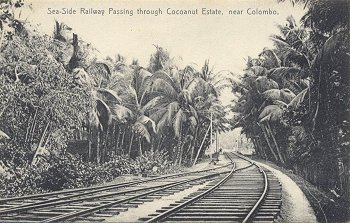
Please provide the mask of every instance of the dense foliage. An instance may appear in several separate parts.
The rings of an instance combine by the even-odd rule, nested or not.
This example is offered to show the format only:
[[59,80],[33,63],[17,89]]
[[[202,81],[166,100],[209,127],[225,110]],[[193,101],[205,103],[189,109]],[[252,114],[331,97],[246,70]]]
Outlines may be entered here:
[[234,82],[233,89],[240,97],[232,108],[236,114],[235,121],[236,127],[241,126],[244,132],[254,143],[256,152],[259,156],[290,168],[330,194],[336,199],[343,198],[349,200],[349,146],[350,142],[349,129],[350,108],[349,61],[349,2],[324,0],[316,1],[291,1],[306,5],[308,11],[298,24],[293,17],[287,17],[287,24],[279,26],[280,33],[270,37],[275,46],[271,49],[265,48],[257,58],[248,58],[245,73],[239,82]]
[[191,164],[202,155],[209,144],[208,138],[203,137],[209,127],[210,117],[213,117],[215,128],[221,131],[227,130],[224,108],[218,98],[221,89],[230,83],[229,79],[221,78],[222,73],[214,73],[206,60],[201,70],[190,66],[179,68],[167,50],[157,45],[147,68],[139,66],[136,59],[128,66],[124,57],[119,55],[115,58],[97,59],[98,52],[89,44],[80,39],[78,35],[72,32],[72,28],[60,22],[55,23],[52,36],[42,35],[33,30],[30,25],[16,17],[25,5],[22,1],[5,0],[1,2],[0,80],[0,130],[1,180],[5,187],[2,193],[7,196],[85,186],[111,180],[118,175],[125,173],[165,173],[176,165]]
[[[253,142],[257,155],[293,170],[332,195],[336,199],[349,199],[349,124],[350,120],[349,79],[349,1],[313,0],[290,0],[294,3],[305,4],[307,12],[299,23],[292,17],[287,17],[287,24],[279,26],[280,33],[271,36],[274,48],[264,48],[257,58],[248,58],[245,73],[238,82],[221,72],[214,72],[207,60],[200,69],[193,66],[179,67],[166,49],[156,45],[147,67],[141,67],[136,59],[127,65],[125,58],[119,54],[114,58],[97,59],[98,52],[63,23],[56,22],[52,36],[41,35],[17,18],[15,12],[25,6],[22,0],[3,0],[0,5],[0,158],[0,183],[5,186],[0,190],[2,197],[85,186],[113,180],[116,176],[127,173],[160,174],[184,164],[190,165],[203,155],[210,143],[207,135],[212,117],[214,129],[221,132],[229,129],[231,124],[235,127],[242,127],[244,135]],[[238,97],[231,109],[236,114],[233,121],[226,120],[226,110],[219,99],[220,91],[229,85]]]

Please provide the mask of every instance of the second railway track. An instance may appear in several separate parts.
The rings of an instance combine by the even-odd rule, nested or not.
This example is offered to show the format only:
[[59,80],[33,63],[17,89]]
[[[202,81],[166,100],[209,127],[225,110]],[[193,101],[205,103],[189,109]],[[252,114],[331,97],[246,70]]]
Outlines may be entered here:
[[[218,177],[222,174],[227,173],[230,164],[210,169],[174,174],[143,180],[138,180],[130,182],[87,188],[69,190],[49,193],[10,198],[0,199],[0,222],[8,223],[13,222],[21,222],[25,223],[34,222],[58,222],[70,220],[83,220],[100,221],[107,217],[119,214],[121,212],[126,211],[129,207],[133,207],[144,202],[153,200],[188,188],[196,184],[200,184],[213,178]],[[87,215],[89,217],[80,218]]]

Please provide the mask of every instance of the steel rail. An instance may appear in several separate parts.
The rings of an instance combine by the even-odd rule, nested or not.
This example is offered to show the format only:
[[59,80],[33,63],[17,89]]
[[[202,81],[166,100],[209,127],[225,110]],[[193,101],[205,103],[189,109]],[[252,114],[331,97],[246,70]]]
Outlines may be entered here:
[[[10,208],[3,210],[0,211],[0,215],[2,215],[12,213],[25,211],[38,208],[47,207],[65,204],[76,202],[102,198],[107,197],[125,194],[129,193],[138,192],[143,190],[147,190],[166,186],[174,184],[175,183],[170,183],[166,184],[158,185],[155,186],[143,188],[115,192],[106,194],[102,194],[93,196],[86,197],[75,199],[67,200],[67,199],[46,203],[37,203],[21,206]],[[213,176],[221,174],[219,173],[213,173],[215,174],[205,175],[208,176]],[[189,180],[185,180],[186,182]]]
[[[171,174],[163,176],[155,177],[151,179],[139,180],[128,182],[116,184],[99,186],[83,188],[72,189],[60,191],[30,195],[15,197],[4,198],[0,199],[0,204],[4,204],[7,202],[11,201],[15,201],[34,198],[41,198],[45,197],[58,195],[85,191],[102,189],[105,190],[117,189],[118,188],[129,186],[137,184],[149,182],[172,177],[183,176],[189,174],[199,173],[203,172],[207,172],[212,170],[216,170],[222,168],[232,165],[233,164],[228,164],[226,165],[217,167],[203,170],[195,171],[184,172],[182,173]],[[64,197],[57,199],[60,200],[67,198],[71,198],[67,196],[68,197]],[[45,201],[41,201],[43,202],[37,202],[40,203],[48,203]],[[85,194],[81,194],[84,195],[89,194],[87,193]]]
[[[223,174],[225,174],[231,171],[222,171],[224,172],[215,173],[203,176],[198,177],[194,179],[184,180],[179,182],[175,182],[164,185],[151,187],[152,188],[146,188],[143,190],[148,189],[152,189],[155,187],[161,187],[161,188],[150,191],[137,195],[131,197],[118,200],[110,202],[106,204],[99,205],[99,206],[86,209],[87,210],[76,211],[47,219],[43,221],[40,222],[43,223],[48,223],[62,221],[80,216],[91,213],[111,207],[115,205],[123,203],[137,199],[162,191],[166,190],[170,188],[174,187],[191,182],[213,177]],[[112,195],[107,195],[110,196]]]
[[[123,184],[122,186],[118,185],[114,185],[113,187],[108,186],[104,187],[101,187],[98,189],[87,192],[76,194],[70,195],[63,197],[51,199],[33,203],[31,204],[27,204],[1,210],[0,211],[0,215],[22,211],[38,208],[42,207],[46,207],[51,204],[51,205],[64,204],[71,203],[72,201],[67,199],[69,199],[84,196],[96,193],[119,188],[133,185],[138,183],[134,183],[132,184]],[[86,198],[82,198],[78,201],[88,200],[94,198],[101,198],[99,197],[94,196],[92,197]],[[206,172],[213,170],[218,169],[218,167],[217,168],[213,168],[209,170],[206,170]],[[153,181],[157,179],[152,179],[150,180],[146,180],[146,182]],[[202,170],[203,171],[193,172],[196,173],[205,172]],[[161,177],[162,180],[165,177]],[[220,167],[219,168],[223,168],[224,166]],[[121,192],[119,193],[123,193],[125,192]],[[118,194],[113,194],[116,195]]]
[[268,189],[268,183],[267,176],[264,170],[258,166],[260,172],[263,174],[264,178],[264,190],[258,201],[255,204],[248,214],[242,222],[243,223],[245,223],[249,221],[252,217],[254,213],[258,208],[261,203],[264,199],[267,193]]
[[[235,172],[243,170],[255,165],[264,176],[264,182],[265,184],[263,193],[243,221],[245,223],[249,220],[264,198],[267,192],[268,187],[267,180],[267,176],[263,169],[258,166],[257,164],[252,161],[245,158],[237,154],[234,154],[234,155],[251,163],[252,164],[238,169],[235,169],[235,164],[230,173],[223,179],[213,186],[209,188],[209,189],[190,199],[154,217],[145,222],[149,223],[158,222],[164,220],[181,209],[193,203],[207,195],[220,186],[226,182],[232,175]],[[226,155],[229,159],[233,162],[230,156]]]
[[232,169],[224,178],[209,189],[196,196],[193,198],[182,203],[177,206],[166,211],[147,221],[145,222],[149,223],[154,222],[158,222],[166,218],[170,215],[176,212],[182,208],[196,201],[204,196],[208,194],[221,185],[225,182],[226,182],[229,177],[235,172],[235,164]]
[[242,168],[236,169],[236,165],[228,154],[225,154],[228,159],[233,163],[233,165],[232,169],[229,174],[226,175],[223,179],[207,190],[188,200],[164,212],[160,214],[155,217],[148,220],[147,223],[156,222],[158,222],[165,219],[172,214],[185,207],[191,204],[207,195],[220,186],[227,181],[229,177],[231,177],[233,173],[250,167],[251,165],[247,166]]
[[263,169],[260,166],[250,159],[241,155],[235,154],[237,156],[247,161],[248,161],[257,167],[262,174],[264,178],[264,189],[260,197],[253,207],[247,215],[242,222],[242,223],[246,223],[251,220],[251,219],[253,215],[260,205],[262,201],[263,201],[267,194],[268,190],[268,180],[267,175]]
[[193,203],[207,195],[220,186],[227,181],[230,176],[234,173],[241,170],[246,169],[252,166],[253,165],[250,165],[248,166],[233,170],[231,174],[231,172],[222,180],[207,190],[185,202],[178,205],[160,214],[153,218],[146,221],[147,223],[158,222],[163,220],[170,216],[172,214],[173,214],[183,208]]

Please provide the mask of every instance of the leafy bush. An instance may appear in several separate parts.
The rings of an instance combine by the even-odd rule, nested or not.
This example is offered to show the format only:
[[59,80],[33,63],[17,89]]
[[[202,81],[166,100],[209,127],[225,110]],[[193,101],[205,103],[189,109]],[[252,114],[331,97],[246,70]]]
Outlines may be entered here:
[[123,174],[128,174],[137,173],[138,168],[137,167],[136,163],[127,156],[123,155],[119,156],[115,155],[107,162],[103,164],[104,167],[110,174],[111,175],[115,177],[120,175]]
[[168,160],[167,154],[163,152],[145,152],[142,157],[138,157],[135,161],[124,155],[119,156],[113,155],[108,162],[101,164],[83,162],[82,158],[68,154],[52,155],[45,161],[39,162],[38,166],[33,166],[23,163],[19,166],[11,166],[8,174],[0,174],[0,182],[3,187],[0,193],[0,197],[17,196],[50,191],[54,191],[71,188],[84,187],[111,181],[115,178],[123,174],[156,173],[167,173],[176,171]]
[[138,156],[135,161],[139,173],[162,173],[168,168],[172,165],[171,164],[168,160],[168,156],[166,152],[162,151],[146,151],[142,156]]
[[18,196],[43,192],[48,191],[40,187],[41,182],[41,178],[42,168],[33,167],[29,166],[23,166],[11,171],[12,175],[7,175],[7,177],[4,175],[0,175],[1,180],[0,180],[3,186],[3,191],[1,191],[1,196],[14,196],[12,195]]
[[87,165],[82,162],[81,159],[71,156],[52,156],[48,162],[51,164],[46,170],[42,172],[41,180],[42,182],[40,186],[43,188],[51,190],[59,190],[65,188],[72,188],[82,186],[84,185],[84,177],[89,173]]

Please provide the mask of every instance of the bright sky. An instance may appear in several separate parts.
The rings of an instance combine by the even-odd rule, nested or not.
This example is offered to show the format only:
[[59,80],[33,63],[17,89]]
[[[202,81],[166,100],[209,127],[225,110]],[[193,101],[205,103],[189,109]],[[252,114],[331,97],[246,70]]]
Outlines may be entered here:
[[[199,1],[192,0],[186,1],[166,1],[148,0],[144,1],[80,0],[73,1],[63,0],[31,0],[34,12],[28,15],[28,20],[34,23],[40,23],[39,30],[48,33],[52,33],[55,19],[65,23],[84,40],[91,43],[104,55],[114,56],[118,53],[126,57],[129,63],[133,58],[138,58],[142,66],[147,66],[150,56],[155,50],[153,43],[169,50],[172,56],[182,58],[183,64],[195,63],[201,66],[205,59],[210,59],[211,65],[214,65],[216,71],[229,69],[234,72],[239,72],[244,68],[247,55],[256,56],[266,46],[271,46],[269,35],[277,32],[276,23],[285,24],[285,18],[291,14],[298,20],[303,14],[302,7],[293,7],[288,0],[284,3],[279,3],[275,0],[254,1],[250,0],[222,1],[213,1],[209,0]],[[200,13],[203,7],[222,10],[225,15],[212,15],[208,16],[200,15],[165,15],[167,8],[178,9],[198,9]],[[134,10],[134,16],[124,15],[79,15],[81,7],[108,10],[109,8]],[[263,15],[257,16],[245,14],[248,8],[257,9],[275,9],[280,15]],[[63,7],[77,9],[77,15],[48,15],[48,8],[61,10]],[[135,15],[137,8],[156,10],[160,7],[164,14],[157,16],[147,15]],[[227,10],[243,10],[244,15],[229,15]]]

